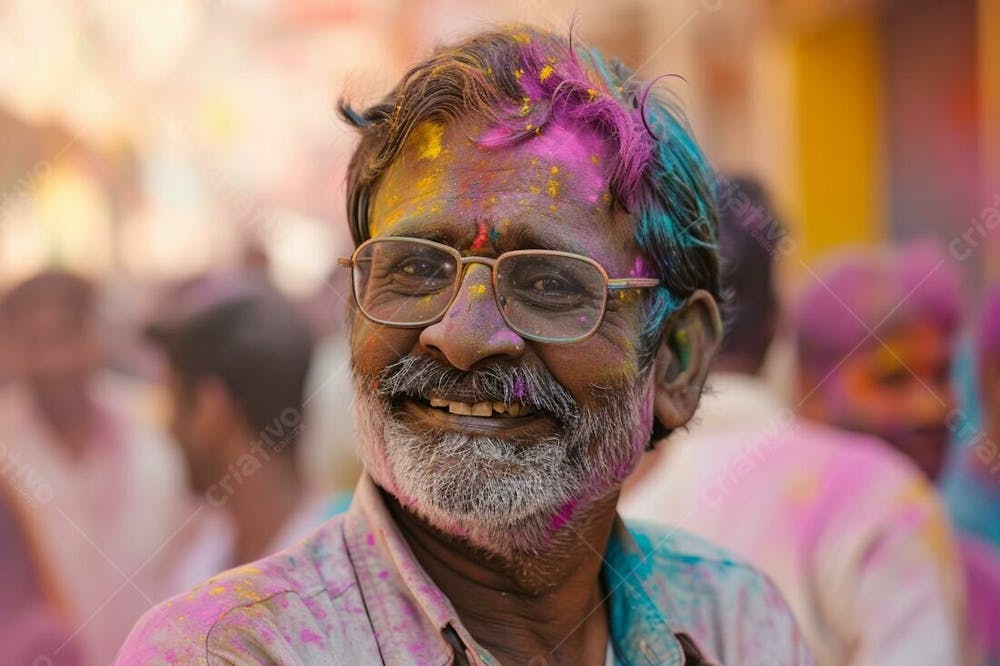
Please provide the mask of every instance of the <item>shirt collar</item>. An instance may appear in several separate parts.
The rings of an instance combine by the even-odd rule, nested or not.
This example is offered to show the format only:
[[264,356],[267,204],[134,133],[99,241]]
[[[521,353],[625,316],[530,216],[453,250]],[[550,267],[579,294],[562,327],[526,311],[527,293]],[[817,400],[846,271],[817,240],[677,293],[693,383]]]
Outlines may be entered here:
[[[400,607],[409,608],[405,620],[414,624],[415,634],[438,636],[439,640],[425,646],[422,655],[430,661],[449,661],[453,647],[442,634],[449,625],[460,639],[471,664],[494,665],[498,661],[475,641],[461,622],[452,604],[422,568],[395,523],[377,487],[367,475],[363,475],[357,487],[352,505],[345,517],[345,539],[361,590],[385,661],[390,663],[413,658],[413,644],[395,647],[388,638],[399,633]],[[610,629],[616,655],[620,661],[630,664],[663,664],[679,666],[684,660],[682,648],[667,620],[668,615],[677,617],[677,609],[656,604],[653,600],[666,598],[662,593],[652,596],[646,581],[651,577],[654,559],[650,544],[640,544],[619,517],[614,525],[606,551],[602,577],[608,595]]]

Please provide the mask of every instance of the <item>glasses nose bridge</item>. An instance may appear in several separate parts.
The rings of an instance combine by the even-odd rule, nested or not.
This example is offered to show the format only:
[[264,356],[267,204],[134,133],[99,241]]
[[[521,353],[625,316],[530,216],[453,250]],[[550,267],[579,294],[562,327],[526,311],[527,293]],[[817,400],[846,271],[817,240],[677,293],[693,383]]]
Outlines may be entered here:
[[495,269],[498,260],[497,258],[478,256],[464,256],[460,258],[457,285],[461,285],[464,281],[467,273],[466,269],[474,264],[481,264],[487,266],[490,271],[490,279],[491,285],[494,281]]
[[488,266],[492,271],[498,260],[497,258],[477,256],[465,256],[460,258],[460,264],[464,275],[464,270],[468,265],[478,263]]

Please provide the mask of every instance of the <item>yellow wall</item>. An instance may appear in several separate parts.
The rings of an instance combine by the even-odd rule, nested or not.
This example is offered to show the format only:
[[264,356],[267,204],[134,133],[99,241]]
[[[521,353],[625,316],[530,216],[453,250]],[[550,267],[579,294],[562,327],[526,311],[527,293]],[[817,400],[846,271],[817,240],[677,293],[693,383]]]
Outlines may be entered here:
[[883,172],[881,138],[880,63],[876,20],[870,11],[861,11],[795,37],[793,49],[795,101],[797,112],[797,180],[795,209],[801,259],[808,261],[832,247],[847,243],[874,242],[883,239]]

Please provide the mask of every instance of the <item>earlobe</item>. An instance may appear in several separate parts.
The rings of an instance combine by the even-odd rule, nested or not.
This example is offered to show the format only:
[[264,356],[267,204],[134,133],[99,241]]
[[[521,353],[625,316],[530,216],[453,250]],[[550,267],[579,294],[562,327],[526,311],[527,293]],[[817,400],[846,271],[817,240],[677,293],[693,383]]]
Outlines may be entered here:
[[718,306],[712,296],[706,291],[696,290],[675,314],[657,352],[653,370],[655,386],[654,403],[654,414],[663,427],[670,430],[683,426],[690,419],[697,407],[710,365],[721,340],[722,330]]

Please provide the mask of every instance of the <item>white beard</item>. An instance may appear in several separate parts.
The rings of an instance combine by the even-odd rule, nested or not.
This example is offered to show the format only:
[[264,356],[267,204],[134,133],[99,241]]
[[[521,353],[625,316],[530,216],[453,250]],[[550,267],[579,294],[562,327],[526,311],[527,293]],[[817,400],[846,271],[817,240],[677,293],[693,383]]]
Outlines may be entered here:
[[650,438],[652,415],[649,377],[633,386],[595,392],[595,408],[580,411],[575,428],[543,438],[529,437],[510,439],[412,427],[408,420],[391,413],[387,400],[371,391],[372,380],[355,376],[355,409],[360,438],[360,456],[367,472],[377,484],[395,496],[401,504],[439,530],[467,541],[470,545],[500,557],[536,553],[566,533],[563,527],[595,502],[615,491],[634,467]]

